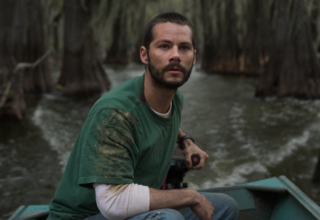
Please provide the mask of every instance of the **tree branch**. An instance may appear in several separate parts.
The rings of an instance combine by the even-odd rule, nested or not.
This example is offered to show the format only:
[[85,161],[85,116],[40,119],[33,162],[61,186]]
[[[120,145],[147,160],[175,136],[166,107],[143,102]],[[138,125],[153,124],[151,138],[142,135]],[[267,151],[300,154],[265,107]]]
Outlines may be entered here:
[[33,63],[18,63],[15,68],[13,72],[15,74],[21,69],[30,68],[34,68],[38,66],[42,62],[53,52],[51,48],[50,50],[49,50],[41,57]]
[[34,68],[36,67],[44,61],[53,51],[54,50],[50,49],[44,55],[38,59],[33,63],[18,63],[13,71],[13,73],[8,82],[5,89],[3,94],[1,98],[0,96],[0,109],[4,105],[7,99],[7,95],[9,90],[10,90],[12,83],[14,80],[18,75],[20,70],[23,70],[27,68]]

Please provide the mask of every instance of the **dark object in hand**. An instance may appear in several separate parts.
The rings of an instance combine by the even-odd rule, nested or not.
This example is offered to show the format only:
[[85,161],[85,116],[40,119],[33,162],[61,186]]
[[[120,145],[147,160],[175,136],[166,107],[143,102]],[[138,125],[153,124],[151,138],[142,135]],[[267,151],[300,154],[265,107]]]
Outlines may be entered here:
[[[188,184],[187,183],[183,183],[183,179],[188,169],[185,164],[185,158],[180,156],[173,156],[167,176],[165,181],[161,188],[162,189],[178,189],[187,188]],[[198,154],[194,154],[191,156],[192,166],[197,166],[200,162],[200,157]]]
[[194,154],[191,156],[192,166],[197,166],[200,162],[200,156],[198,154]]

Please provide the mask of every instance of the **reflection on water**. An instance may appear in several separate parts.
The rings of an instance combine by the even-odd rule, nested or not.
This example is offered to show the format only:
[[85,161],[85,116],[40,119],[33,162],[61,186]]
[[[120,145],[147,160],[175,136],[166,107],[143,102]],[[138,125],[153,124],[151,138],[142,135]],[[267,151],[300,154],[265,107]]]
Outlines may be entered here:
[[[310,182],[316,162],[316,156],[320,148],[318,144],[320,140],[320,101],[302,101],[291,99],[284,99],[280,100],[272,98],[265,100],[255,99],[253,95],[257,79],[228,77],[207,74],[195,69],[188,83],[181,88],[185,98],[182,123],[182,128],[194,137],[198,145],[208,152],[210,157],[206,167],[200,171],[190,171],[187,175],[185,181],[189,183],[190,187],[198,189],[229,185],[262,179],[274,176],[285,175],[297,185],[320,205],[320,190],[313,186]],[[69,99],[58,94],[46,94],[39,98],[28,97],[28,118],[23,124],[15,123],[2,123],[0,127],[0,188],[1,204],[0,215],[3,219],[21,204],[48,204],[53,195],[58,184],[74,142],[92,105],[99,96],[83,100]],[[107,71],[113,87],[143,73],[143,66],[131,65],[121,68],[108,68]]]

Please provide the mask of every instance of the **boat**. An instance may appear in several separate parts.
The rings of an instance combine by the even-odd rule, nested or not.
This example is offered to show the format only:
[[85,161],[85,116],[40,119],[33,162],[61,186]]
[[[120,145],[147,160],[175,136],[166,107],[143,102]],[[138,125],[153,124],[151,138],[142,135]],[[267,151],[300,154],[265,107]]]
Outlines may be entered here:
[[[228,195],[235,199],[239,206],[239,213],[238,220],[316,220],[320,220],[320,207],[314,202],[286,177],[284,175],[279,177],[274,177],[253,182],[231,186],[200,190],[198,191],[202,192],[223,193]],[[16,210],[8,220],[43,220],[47,218],[49,211],[49,205],[32,205],[26,206],[22,205]]]

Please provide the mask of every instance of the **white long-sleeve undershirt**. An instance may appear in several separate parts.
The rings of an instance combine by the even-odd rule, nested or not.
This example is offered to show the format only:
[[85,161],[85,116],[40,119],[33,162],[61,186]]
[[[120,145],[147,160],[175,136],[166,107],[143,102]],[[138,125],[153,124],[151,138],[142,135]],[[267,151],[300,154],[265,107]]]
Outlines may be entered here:
[[129,184],[124,184],[118,185],[98,183],[94,183],[93,185],[95,189],[96,197],[96,202],[99,209],[102,215],[109,220],[122,220],[136,215],[145,212],[149,211],[150,203],[150,196],[149,187],[136,184],[133,183]]

